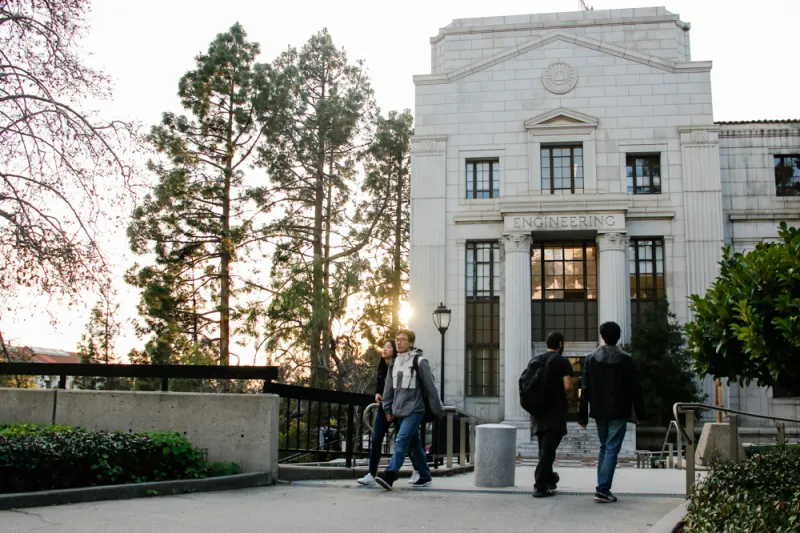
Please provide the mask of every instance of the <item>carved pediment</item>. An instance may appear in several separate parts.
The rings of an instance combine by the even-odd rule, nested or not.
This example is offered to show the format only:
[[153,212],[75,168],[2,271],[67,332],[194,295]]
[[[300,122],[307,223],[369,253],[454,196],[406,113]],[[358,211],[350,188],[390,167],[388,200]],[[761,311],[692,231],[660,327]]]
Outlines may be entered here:
[[591,128],[596,128],[599,123],[599,119],[580,112],[564,108],[558,108],[546,112],[525,121],[525,128],[529,130],[542,128],[549,129],[586,127]]

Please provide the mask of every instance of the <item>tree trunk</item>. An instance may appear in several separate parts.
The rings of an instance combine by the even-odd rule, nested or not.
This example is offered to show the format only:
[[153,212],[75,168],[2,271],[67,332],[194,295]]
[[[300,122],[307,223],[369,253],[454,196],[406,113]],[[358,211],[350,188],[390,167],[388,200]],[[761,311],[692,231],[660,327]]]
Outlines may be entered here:
[[224,182],[222,204],[222,225],[220,255],[220,344],[219,361],[222,366],[229,366],[230,320],[229,302],[230,298],[230,264],[232,256],[230,237],[230,204],[233,153],[233,100],[234,86],[231,82],[229,101],[227,138],[226,147],[226,165],[224,173]]
[[402,226],[403,206],[402,197],[403,191],[402,168],[402,157],[398,163],[395,196],[395,216],[393,266],[392,307],[392,320],[390,330],[390,335],[394,338],[399,328],[399,318],[401,301],[402,267]]
[[[322,348],[322,333],[325,326],[324,300],[323,289],[324,282],[323,263],[323,212],[325,193],[324,181],[325,175],[325,146],[324,117],[320,117],[318,131],[318,157],[316,169],[315,185],[314,224],[312,239],[313,243],[312,306],[309,337],[310,349],[310,386],[316,388],[327,388],[327,373]],[[323,68],[323,77],[320,101],[324,103],[326,96],[325,72]],[[318,106],[318,115],[324,113],[324,106]]]

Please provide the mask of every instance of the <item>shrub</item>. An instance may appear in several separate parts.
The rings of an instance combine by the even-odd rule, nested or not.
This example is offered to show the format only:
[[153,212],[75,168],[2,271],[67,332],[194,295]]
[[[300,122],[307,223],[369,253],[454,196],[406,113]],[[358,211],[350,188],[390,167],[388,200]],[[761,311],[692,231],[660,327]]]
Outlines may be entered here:
[[229,464],[209,464],[204,451],[193,446],[184,435],[172,432],[130,433],[103,431],[88,431],[84,429],[65,426],[45,426],[30,424],[0,425],[0,492],[19,492],[177,479],[190,479],[238,472],[238,466]]
[[762,454],[757,454],[742,463],[720,462],[713,464],[709,476],[697,485],[690,499],[683,532],[690,533],[759,532],[784,533],[800,531],[800,447],[780,447]]

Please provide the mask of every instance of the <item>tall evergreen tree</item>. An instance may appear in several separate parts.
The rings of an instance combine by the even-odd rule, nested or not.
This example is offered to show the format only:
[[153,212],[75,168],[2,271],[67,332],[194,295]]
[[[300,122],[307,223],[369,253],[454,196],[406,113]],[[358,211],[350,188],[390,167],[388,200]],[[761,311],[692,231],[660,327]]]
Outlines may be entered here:
[[357,254],[366,243],[373,224],[358,224],[353,218],[355,207],[352,192],[358,188],[357,158],[370,141],[375,109],[372,90],[363,63],[349,64],[345,51],[336,48],[327,30],[322,30],[308,41],[299,52],[291,47],[276,60],[275,68],[283,73],[292,87],[288,119],[270,135],[269,141],[261,151],[261,161],[269,173],[273,190],[261,198],[262,202],[280,203],[281,207],[270,230],[276,242],[272,263],[270,288],[274,295],[267,312],[267,330],[271,332],[268,349],[296,355],[308,353],[308,363],[297,359],[295,364],[310,367],[310,384],[315,387],[327,387],[336,369],[331,367],[331,355],[336,344],[332,330],[333,321],[347,309],[347,302],[357,286],[359,269],[364,265]]
[[369,342],[374,345],[380,338],[393,337],[401,326],[400,312],[402,303],[408,298],[408,264],[410,221],[410,152],[413,133],[413,118],[409,109],[401,113],[392,110],[386,118],[378,117],[375,141],[368,151],[367,158],[365,189],[374,197],[387,197],[386,207],[373,202],[367,202],[362,207],[364,219],[379,219],[372,236],[373,240],[369,249],[371,267],[366,271],[363,290],[367,302],[364,309],[362,327]]
[[162,158],[148,164],[159,180],[153,191],[135,211],[129,234],[132,250],[138,253],[156,253],[156,265],[141,270],[135,278],[144,290],[142,312],[154,312],[159,329],[152,355],[169,360],[169,355],[160,352],[188,342],[192,346],[210,342],[215,348],[219,364],[229,365],[231,334],[231,300],[237,289],[232,266],[247,256],[260,237],[256,222],[258,213],[245,180],[244,172],[271,121],[271,112],[282,107],[276,103],[278,85],[271,67],[254,62],[260,46],[247,40],[242,26],[237,23],[211,43],[207,53],[196,56],[196,68],[181,77],[178,96],[190,116],[165,113],[160,125],[153,128],[148,139]]
[[[107,282],[101,292],[101,296],[92,309],[83,335],[78,345],[78,353],[83,364],[115,364],[119,362],[116,350],[116,340],[120,333],[121,328],[117,316],[119,305],[113,301],[113,294]],[[110,390],[129,389],[129,381],[121,378],[81,377],[75,380],[78,387],[82,389],[99,389]]]

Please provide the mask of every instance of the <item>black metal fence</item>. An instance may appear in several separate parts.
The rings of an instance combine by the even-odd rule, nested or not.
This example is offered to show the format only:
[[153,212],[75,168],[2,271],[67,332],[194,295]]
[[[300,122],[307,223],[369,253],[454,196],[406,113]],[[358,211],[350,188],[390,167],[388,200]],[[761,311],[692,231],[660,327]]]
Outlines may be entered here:
[[12,363],[0,363],[0,375],[59,376],[58,388],[65,389],[68,376],[79,377],[149,378],[161,380],[161,390],[165,392],[169,390],[169,379],[258,380],[263,382],[263,391],[266,391],[270,383],[278,377],[278,368],[269,366],[226,366],[204,365],[150,365],[59,363],[43,363],[16,362]]
[[[260,366],[165,365],[43,363],[0,363],[0,375],[59,376],[58,387],[64,389],[67,385],[67,377],[139,378],[161,380],[161,391],[168,392],[170,379],[237,380],[263,381],[261,392],[279,395],[279,461],[283,463],[320,462],[342,459],[347,467],[354,466],[354,459],[368,456],[372,440],[372,433],[364,422],[363,412],[375,400],[373,395],[328,390],[274,383],[278,376],[278,367]],[[446,420],[424,425],[421,432],[426,454],[435,467],[443,463],[447,448]],[[461,415],[457,415],[455,426],[451,428],[453,440],[449,445],[458,449],[462,439],[469,450],[470,431],[462,431],[465,426],[458,424]],[[391,432],[384,444],[383,455],[389,455]]]

